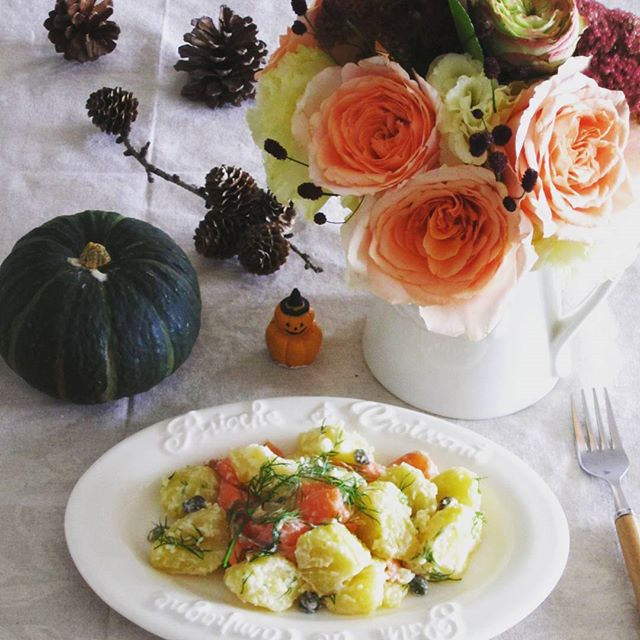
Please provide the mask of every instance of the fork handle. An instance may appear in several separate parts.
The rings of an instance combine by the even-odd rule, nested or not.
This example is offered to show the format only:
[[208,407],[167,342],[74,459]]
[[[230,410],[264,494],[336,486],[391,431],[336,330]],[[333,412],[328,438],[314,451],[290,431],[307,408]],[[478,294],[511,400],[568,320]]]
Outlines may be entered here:
[[640,610],[640,530],[635,516],[632,512],[618,516],[615,521],[616,528],[628,574],[632,583],[637,603]]

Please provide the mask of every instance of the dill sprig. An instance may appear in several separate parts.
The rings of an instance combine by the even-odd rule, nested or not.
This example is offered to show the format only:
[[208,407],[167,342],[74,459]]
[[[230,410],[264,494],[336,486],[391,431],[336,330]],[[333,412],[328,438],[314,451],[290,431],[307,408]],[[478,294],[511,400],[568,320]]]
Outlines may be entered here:
[[480,533],[480,529],[483,524],[486,523],[486,517],[483,511],[476,511],[473,518],[472,524],[472,528],[471,532],[473,537],[478,537]]
[[460,581],[460,578],[453,578],[451,573],[445,574],[438,570],[431,570],[426,576],[427,580],[430,582],[458,581]]
[[347,505],[374,519],[375,510],[368,506],[357,475],[342,478],[331,475],[336,469],[344,469],[332,463],[331,459],[338,453],[336,448],[341,442],[336,442],[332,451],[300,460],[295,471],[290,472],[289,463],[281,461],[275,458],[264,463],[258,472],[245,487],[246,499],[233,506],[227,513],[231,534],[231,539],[222,562],[223,568],[228,566],[234,549],[240,540],[244,527],[250,522],[257,524],[272,524],[272,540],[261,548],[255,550],[255,557],[274,553],[278,547],[282,526],[286,520],[298,517],[298,491],[304,480],[315,480],[336,487]]
[[[400,491],[404,493],[406,489],[410,488],[415,482],[415,478],[410,475],[412,474],[407,473],[403,478],[399,486]],[[409,482],[406,481],[409,480]]]
[[147,540],[150,542],[154,542],[161,538],[166,530],[170,527],[169,526],[167,518],[165,516],[164,522],[160,521],[154,524],[152,528],[147,535]]
[[241,583],[241,587],[240,594],[243,594],[246,584],[251,577],[253,576],[253,572],[248,572],[243,578]]
[[[162,532],[152,541],[155,542],[154,550],[155,549],[168,545],[180,548],[192,554],[201,560],[204,559],[204,555],[211,550],[201,548],[204,536],[200,529],[196,526],[192,525],[197,535],[189,534],[185,535],[183,531],[179,530],[177,534],[169,533],[167,528],[164,528]],[[149,540],[152,532],[158,532],[158,526],[164,525],[157,525],[149,535]]]
[[427,547],[422,555],[427,563],[431,565],[431,567],[425,575],[426,579],[430,582],[459,581],[461,578],[452,578],[452,572],[447,573],[443,572],[439,564],[435,559],[433,550],[431,547]]

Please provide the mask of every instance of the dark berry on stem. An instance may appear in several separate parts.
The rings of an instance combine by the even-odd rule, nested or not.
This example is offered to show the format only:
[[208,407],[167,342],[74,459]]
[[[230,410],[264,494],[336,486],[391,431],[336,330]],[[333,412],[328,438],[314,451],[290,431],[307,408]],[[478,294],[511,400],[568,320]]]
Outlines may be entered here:
[[502,175],[506,169],[508,164],[508,160],[507,156],[503,152],[497,151],[493,151],[489,154],[488,161],[490,167],[496,175]]
[[487,78],[492,79],[497,79],[501,73],[501,69],[499,63],[497,59],[493,57],[486,57],[484,64],[484,72]]
[[488,150],[492,141],[491,136],[492,135],[485,131],[486,132],[477,132],[472,134],[469,139],[469,146],[470,152],[473,157],[480,157]]
[[503,146],[507,144],[510,140],[512,136],[512,130],[508,125],[504,124],[499,124],[493,129],[492,134],[494,143],[499,146]]
[[300,36],[305,34],[307,32],[307,28],[305,24],[301,21],[299,20],[295,20],[291,28],[293,33]]
[[530,193],[533,190],[538,179],[538,172],[532,168],[528,168],[524,173],[521,180],[521,185],[523,189],[526,193]]
[[481,109],[477,108],[476,108],[471,111],[474,118],[478,119],[482,119],[484,115],[483,111]]
[[306,182],[308,183],[303,183],[298,186],[297,191],[300,196],[305,199],[312,200],[317,200],[323,196],[322,188],[310,182]]
[[487,19],[479,19],[475,24],[475,30],[476,34],[479,39],[484,39],[488,37],[492,34],[493,29],[493,25],[491,21]]
[[308,9],[307,5],[306,0],[291,0],[291,6],[295,14],[299,16],[303,16],[306,14]]
[[298,606],[303,612],[312,614],[317,612],[321,606],[322,602],[320,597],[317,593],[310,591],[306,591],[301,594],[298,600]]
[[360,465],[366,465],[370,463],[370,459],[367,453],[364,449],[356,449],[354,452],[354,458],[356,463]]
[[515,79],[525,79],[528,77],[529,73],[529,69],[525,66],[521,66],[510,70]]
[[322,212],[319,212],[314,215],[314,222],[319,225],[324,225],[327,221],[326,215]]
[[503,205],[507,211],[511,212],[515,212],[517,208],[517,204],[515,200],[515,199],[510,196],[508,196],[503,199]]
[[269,138],[267,138],[264,143],[264,151],[271,155],[279,160],[286,160],[288,156],[286,149],[277,141]]
[[183,512],[186,514],[192,513],[198,511],[202,509],[206,506],[206,501],[201,495],[197,495],[184,501],[182,505]]
[[409,584],[409,587],[412,593],[422,596],[427,594],[429,587],[428,581],[426,577],[420,575],[416,575]]

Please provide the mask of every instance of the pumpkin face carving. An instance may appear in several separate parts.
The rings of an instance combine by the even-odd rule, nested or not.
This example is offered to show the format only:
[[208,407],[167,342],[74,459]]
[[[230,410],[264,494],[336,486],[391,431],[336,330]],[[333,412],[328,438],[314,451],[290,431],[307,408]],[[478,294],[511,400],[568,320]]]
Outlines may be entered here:
[[311,364],[316,357],[320,349],[322,341],[322,331],[315,321],[315,313],[306,299],[302,297],[297,288],[292,291],[291,295],[284,299],[276,306],[273,317],[266,331],[266,341],[271,357],[279,364],[289,367],[299,367]]
[[310,310],[300,316],[295,316],[287,315],[281,308],[279,304],[274,311],[274,319],[277,326],[283,331],[291,335],[298,335],[302,334],[310,328],[314,323],[315,313],[313,309],[308,309]]

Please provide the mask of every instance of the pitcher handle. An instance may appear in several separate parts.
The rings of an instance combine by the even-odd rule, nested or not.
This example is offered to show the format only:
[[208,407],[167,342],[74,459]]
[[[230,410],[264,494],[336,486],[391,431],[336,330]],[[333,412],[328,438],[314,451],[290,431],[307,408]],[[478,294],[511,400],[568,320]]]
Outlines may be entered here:
[[551,343],[551,352],[553,365],[557,374],[558,366],[558,360],[561,350],[595,308],[607,297],[615,285],[616,281],[610,280],[597,286],[585,299],[581,304],[570,313],[557,321],[553,327]]

